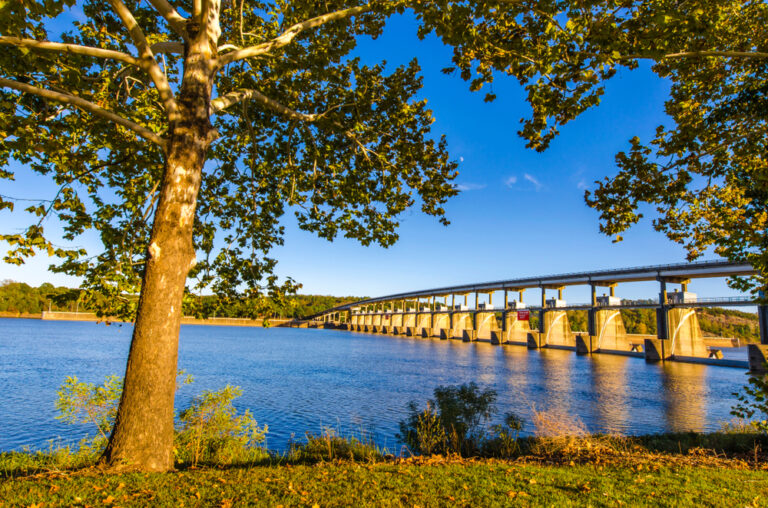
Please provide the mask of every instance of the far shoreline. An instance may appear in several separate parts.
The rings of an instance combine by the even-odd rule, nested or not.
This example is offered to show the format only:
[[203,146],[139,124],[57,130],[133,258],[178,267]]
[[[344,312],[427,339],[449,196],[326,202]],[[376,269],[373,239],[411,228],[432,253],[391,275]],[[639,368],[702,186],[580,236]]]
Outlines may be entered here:
[[[99,317],[95,313],[83,312],[76,312],[44,311],[41,313],[33,313],[9,312],[5,311],[0,313],[0,318],[37,319],[37,320],[54,321],[100,322],[111,323],[127,323],[121,319]],[[215,317],[203,319],[199,319],[189,316],[183,316],[180,324],[184,325],[236,326],[243,327],[265,327],[263,318],[255,319],[241,318]],[[268,318],[266,327],[278,327],[283,326],[295,320],[286,318]]]

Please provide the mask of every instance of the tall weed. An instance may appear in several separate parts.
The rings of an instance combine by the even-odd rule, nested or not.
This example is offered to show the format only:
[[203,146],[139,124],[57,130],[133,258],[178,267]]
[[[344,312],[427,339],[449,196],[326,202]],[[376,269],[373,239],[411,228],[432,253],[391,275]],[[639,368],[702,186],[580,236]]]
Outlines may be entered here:
[[306,433],[306,442],[298,443],[292,440],[289,444],[289,451],[286,458],[292,462],[322,462],[338,460],[349,460],[357,462],[375,462],[381,460],[386,455],[386,450],[381,450],[375,443],[370,435],[362,431],[358,436],[352,435],[344,437],[335,429],[328,427],[324,427],[321,433],[317,435],[310,433]]

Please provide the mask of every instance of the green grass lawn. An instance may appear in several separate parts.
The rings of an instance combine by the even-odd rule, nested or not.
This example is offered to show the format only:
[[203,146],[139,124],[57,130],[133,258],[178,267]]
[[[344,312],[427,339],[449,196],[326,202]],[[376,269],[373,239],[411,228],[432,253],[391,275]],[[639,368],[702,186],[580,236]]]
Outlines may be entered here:
[[0,506],[247,506],[476,506],[618,506],[725,506],[729,507],[768,506],[768,472],[745,468],[686,466],[633,466],[628,464],[611,466],[585,465],[543,465],[493,461],[463,463],[413,464],[380,463],[376,464],[342,463],[323,463],[315,465],[275,465],[244,468],[190,470],[164,474],[105,474],[91,468],[75,472],[49,473],[0,480]]

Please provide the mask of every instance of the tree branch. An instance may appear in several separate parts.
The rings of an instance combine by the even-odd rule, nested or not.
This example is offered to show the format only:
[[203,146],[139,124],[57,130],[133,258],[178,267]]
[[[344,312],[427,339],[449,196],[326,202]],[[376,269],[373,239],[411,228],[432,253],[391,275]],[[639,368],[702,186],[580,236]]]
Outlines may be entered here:
[[188,33],[186,29],[186,25],[187,19],[180,15],[167,0],[148,0],[158,12],[160,14],[165,18],[172,29],[186,41],[188,40]]
[[[712,57],[743,58],[747,58],[768,59],[768,53],[764,52],[754,52],[719,50],[704,50],[700,51],[680,52],[656,56],[639,54],[623,55],[612,59],[617,60],[639,60],[641,59],[659,61],[669,59],[691,58]],[[586,56],[597,57],[600,53],[581,53]]]
[[28,93],[34,95],[50,100],[75,106],[83,110],[122,126],[134,132],[143,138],[156,144],[165,149],[166,145],[166,141],[156,133],[145,127],[94,104],[91,102],[76,96],[69,94],[51,91],[0,77],[0,86],[10,88],[24,93]]
[[668,54],[661,57],[664,59],[697,57],[716,57],[718,56],[734,58],[768,58],[768,53],[762,52],[723,51],[693,51],[691,52],[684,52]]
[[68,53],[95,57],[120,61],[133,65],[139,66],[139,60],[131,55],[126,53],[87,46],[46,41],[40,41],[32,39],[24,39],[8,36],[0,36],[0,44],[66,54]]
[[202,29],[200,30],[199,37],[207,37],[207,39],[217,45],[221,33],[220,16],[221,0],[203,0],[202,5],[202,9],[200,17],[200,25]]
[[367,5],[331,12],[296,24],[290,27],[279,36],[267,42],[252,46],[220,56],[219,63],[219,67],[224,66],[235,61],[267,53],[288,45],[298,35],[302,32],[322,25],[326,23],[347,18],[367,12],[372,9]]
[[[288,118],[309,123],[315,122],[342,105],[335,106],[320,114],[307,114],[298,112],[272,99],[253,89],[241,89],[226,94],[212,101],[211,104],[212,113],[216,113],[240,102],[251,99]],[[392,164],[376,152],[364,146],[354,134],[350,130],[345,130],[343,126],[337,122],[333,122],[333,125],[340,129],[343,135],[358,145],[366,159],[371,162],[369,154],[372,154],[391,166]]]
[[165,109],[169,117],[173,118],[177,109],[177,105],[172,91],[165,75],[160,68],[148,43],[143,32],[131,12],[121,0],[109,0],[115,12],[121,19],[124,25],[127,29],[139,53],[140,58],[139,63],[140,67],[148,73],[158,90]]
[[212,113],[216,113],[242,101],[251,99],[262,104],[272,110],[289,118],[306,122],[314,122],[325,114],[307,114],[298,112],[264,95],[259,91],[251,89],[243,89],[230,92],[211,101],[211,105]]

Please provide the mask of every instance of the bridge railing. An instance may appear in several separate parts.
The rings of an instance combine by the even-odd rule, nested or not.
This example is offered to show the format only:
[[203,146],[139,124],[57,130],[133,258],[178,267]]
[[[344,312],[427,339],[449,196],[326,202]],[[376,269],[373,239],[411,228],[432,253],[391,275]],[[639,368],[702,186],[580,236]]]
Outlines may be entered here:
[[[568,303],[563,306],[559,307],[548,303],[544,310],[586,310],[591,308],[602,309],[633,308],[640,308],[659,307],[659,298],[647,298],[645,299],[623,299],[618,303],[611,304],[598,302],[594,306],[590,303]],[[757,305],[754,300],[745,296],[736,296],[734,297],[708,297],[704,298],[698,297],[694,300],[680,302],[670,301],[667,307],[680,307],[746,305]],[[483,309],[473,308],[459,310],[443,309],[425,312],[438,312],[442,313],[459,312],[491,312],[500,313],[505,311],[512,312],[520,309],[508,308]],[[359,315],[378,315],[412,313],[420,313],[425,311],[417,311],[412,308],[407,311],[380,311],[360,312]],[[541,311],[541,306],[533,305],[525,308],[531,311]]]

